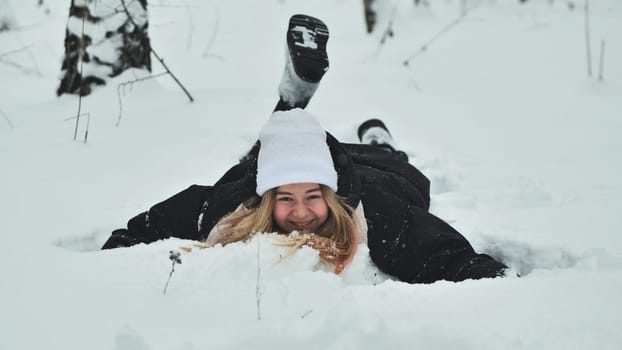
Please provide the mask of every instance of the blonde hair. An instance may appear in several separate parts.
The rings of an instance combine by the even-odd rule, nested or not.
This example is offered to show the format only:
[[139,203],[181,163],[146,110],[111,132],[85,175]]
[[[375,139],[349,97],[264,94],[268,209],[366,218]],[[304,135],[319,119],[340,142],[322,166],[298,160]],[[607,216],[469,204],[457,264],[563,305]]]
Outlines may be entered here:
[[[322,195],[327,204],[329,213],[328,217],[324,224],[314,233],[294,235],[287,234],[278,238],[278,245],[292,248],[290,254],[299,248],[306,246],[316,249],[319,253],[320,259],[323,263],[334,267],[335,273],[339,274],[351,261],[357,248],[357,229],[352,216],[353,210],[332,190],[328,186],[320,185]],[[213,245],[218,244],[226,245],[230,243],[249,240],[255,233],[267,233],[280,231],[273,221],[273,212],[276,202],[276,187],[264,193],[262,197],[252,198],[244,203],[244,209],[235,211],[224,218],[218,223],[218,229],[223,230]]]

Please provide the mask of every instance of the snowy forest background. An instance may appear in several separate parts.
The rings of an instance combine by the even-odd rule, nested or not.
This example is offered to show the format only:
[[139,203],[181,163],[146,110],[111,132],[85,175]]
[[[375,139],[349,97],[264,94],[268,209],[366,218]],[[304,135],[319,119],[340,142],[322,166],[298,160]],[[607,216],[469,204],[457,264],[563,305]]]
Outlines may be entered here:
[[[362,0],[209,0],[156,0],[148,2],[149,37],[152,47],[195,99],[193,103],[152,54],[151,71],[130,68],[80,100],[80,120],[77,124],[78,95],[64,94],[57,98],[70,0],[18,1],[0,0],[0,241],[0,281],[0,349],[272,349],[276,348],[329,349],[423,348],[442,349],[621,349],[622,299],[622,163],[622,3],[617,0],[589,0],[591,71],[588,75],[585,0],[480,0],[376,1],[377,29],[367,35]],[[172,268],[167,252],[193,243],[176,239],[111,251],[98,250],[113,229],[123,227],[129,218],[194,183],[211,185],[250,147],[277,100],[277,88],[284,65],[284,33],[290,15],[303,12],[323,19],[332,33],[327,47],[332,65],[308,108],[339,140],[355,143],[357,124],[371,117],[383,118],[400,146],[432,181],[432,212],[450,222],[480,250],[500,258],[522,277],[413,286],[386,278],[371,265],[363,246],[350,268],[340,277],[317,269],[317,255],[307,248],[278,263],[282,251],[267,235],[244,244],[183,253],[164,295],[162,291]],[[157,78],[128,83],[154,74]]]

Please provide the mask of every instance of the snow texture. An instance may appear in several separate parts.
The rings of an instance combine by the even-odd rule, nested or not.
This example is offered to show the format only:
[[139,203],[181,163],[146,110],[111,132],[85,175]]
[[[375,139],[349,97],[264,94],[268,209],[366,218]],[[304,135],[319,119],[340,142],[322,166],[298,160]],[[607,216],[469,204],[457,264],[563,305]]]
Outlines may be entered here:
[[[379,19],[377,34],[366,36],[361,1],[288,1],[188,0],[181,2],[150,1],[150,34],[153,46],[196,99],[191,104],[169,76],[133,84],[121,94],[122,118],[118,128],[119,106],[116,85],[146,73],[129,69],[83,100],[78,142],[73,142],[78,96],[55,96],[68,8],[67,0],[48,0],[49,15],[29,1],[11,2],[20,29],[0,33],[0,203],[1,227],[0,349],[184,350],[195,349],[621,349],[620,314],[622,307],[622,138],[622,10],[618,0],[591,0],[592,77],[588,75],[582,2],[535,0],[466,1],[471,9],[461,22],[430,43],[433,37],[462,13],[462,0],[429,1],[430,6],[414,6],[412,1],[395,1]],[[522,276],[414,286],[386,277],[373,266],[364,245],[342,276],[323,269],[314,250],[305,248],[292,255],[267,235],[225,247],[197,249],[194,242],[174,239],[109,251],[97,250],[113,230],[124,226],[129,218],[194,183],[212,184],[249,149],[276,102],[283,65],[283,48],[289,16],[303,12],[322,19],[332,32],[328,47],[331,66],[307,109],[340,140],[355,143],[358,124],[373,117],[383,119],[396,143],[432,181],[432,212],[451,223],[479,250],[496,256]],[[161,293],[171,269],[170,250],[183,252],[165,293]],[[392,15],[394,37],[379,45],[380,37]],[[598,79],[601,40],[606,41],[602,81]],[[405,68],[401,63],[426,42],[428,47]],[[20,62],[24,70],[3,62]],[[154,75],[163,70],[154,63]],[[83,143],[88,121],[88,141]]]

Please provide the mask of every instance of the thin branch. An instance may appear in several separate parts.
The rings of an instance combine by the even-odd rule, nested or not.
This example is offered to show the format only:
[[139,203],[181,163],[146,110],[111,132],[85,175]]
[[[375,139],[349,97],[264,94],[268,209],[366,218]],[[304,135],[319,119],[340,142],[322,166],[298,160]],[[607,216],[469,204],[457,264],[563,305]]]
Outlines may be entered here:
[[458,24],[474,9],[479,6],[479,3],[466,10],[459,16],[456,19],[449,23],[444,27],[424,44],[420,47],[403,62],[403,66],[408,66],[411,60],[417,56],[425,52],[431,44],[447,32]]
[[88,136],[90,123],[90,113],[86,113],[87,119],[87,124],[84,136],[84,138],[83,142],[86,143],[87,143]]
[[0,63],[13,67],[25,74],[33,74],[40,75],[40,72],[38,72],[29,68],[23,66],[15,62],[0,58]]
[[393,23],[397,13],[397,5],[398,4],[394,3],[389,21],[386,28],[382,34],[376,49],[374,52],[373,57],[378,57],[384,44],[385,44],[388,39],[394,36],[393,25]]
[[415,88],[416,89],[414,90],[421,91],[419,84],[418,85],[416,78],[415,80],[414,76],[410,76],[410,80]]
[[0,56],[0,58],[14,54],[28,49],[33,45],[29,45],[16,49],[1,53]]
[[0,109],[0,113],[6,121],[12,131],[14,128],[14,126],[10,120],[8,116],[2,109]]
[[38,28],[42,27],[48,23],[45,21],[39,21],[41,22],[37,22],[29,24],[19,25],[10,29],[13,32],[19,32],[27,30],[34,28]]
[[213,57],[224,61],[224,58],[222,56],[214,54],[210,54],[209,52],[214,43],[219,31],[220,27],[220,14],[217,6],[214,9],[215,17],[213,29],[205,49],[204,50],[202,57],[206,58],[209,57]]
[[86,116],[87,118],[87,124],[83,141],[85,143],[87,142],[89,130],[90,122],[90,112],[85,112],[87,113],[83,113],[78,116],[74,116],[66,118],[62,121],[68,121],[79,118],[80,117]]
[[600,54],[599,67],[599,75],[598,79],[601,81],[604,80],[604,65],[605,45],[605,39],[602,39],[601,42]]
[[[68,121],[76,119],[77,116],[73,116],[69,117],[66,118],[62,120],[64,121]],[[88,112],[87,113],[83,113],[79,116],[85,116],[89,114]]]
[[[167,72],[171,76],[184,92],[187,96],[192,103],[194,100],[193,98],[184,86],[170,70],[166,64],[165,64],[163,59],[158,55],[150,44],[150,51],[156,58]],[[121,3],[128,18],[133,25],[138,29],[141,28],[135,22],[128,9],[125,3],[125,0],[121,0]]]
[[[184,6],[186,7],[185,9],[187,14],[188,22],[188,35],[187,39],[186,48],[188,50],[190,50],[192,46],[192,42],[194,31],[194,23],[192,15],[192,11],[191,11],[189,6]],[[186,1],[183,1],[184,5],[186,5]]]
[[[83,65],[84,61],[83,59],[86,51],[85,38],[84,32],[85,22],[86,19],[84,15],[82,18],[82,29],[79,55],[80,63],[80,79],[83,80]],[[76,116],[76,121],[74,133],[74,142],[77,138],[77,134],[80,116],[81,114],[81,105],[83,92],[83,88],[84,84],[80,80],[80,88],[79,93],[78,108]]]
[[201,7],[199,6],[187,5],[184,1],[184,5],[178,5],[158,4],[151,4],[150,2],[149,7],[152,8],[180,8],[197,9]]
[[35,70],[33,71],[37,76],[42,77],[43,77],[43,74],[42,74],[38,64],[35,56],[30,49],[29,51],[28,49],[27,53],[32,63],[35,68]]
[[388,38],[390,38],[394,36],[393,25],[397,12],[397,4],[396,2],[393,6],[391,15],[387,27],[383,33],[380,40],[379,44],[380,46],[384,45],[384,44]]
[[166,291],[171,279],[174,272],[175,261],[173,261],[172,264],[172,268],[169,274],[169,276],[166,282],[165,286],[163,290],[163,294],[166,294]]
[[119,104],[119,112],[118,119],[116,125],[117,126],[119,126],[122,118],[122,103],[121,88],[125,93],[125,87],[129,85],[132,88],[133,84],[139,82],[169,74],[166,72],[156,74],[141,78],[138,78],[131,81],[127,81],[117,85],[117,92]]
[[[0,54],[0,63],[2,63],[15,68],[19,70],[25,74],[33,74],[41,76],[41,73],[37,66],[36,61],[33,56],[29,49],[33,45],[29,45],[23,47],[5,52]],[[7,57],[17,53],[24,52],[22,51],[26,51],[30,54],[30,58],[33,62],[36,68],[37,69],[32,69],[10,60],[6,59]]]
[[461,13],[465,13],[468,7],[467,6],[467,0],[461,0],[461,4],[460,9],[461,7]]
[[588,76],[592,77],[592,71],[591,48],[590,36],[589,13],[589,0],[584,0],[585,2],[584,6],[585,24],[585,32],[586,48],[587,70]]
[[184,86],[170,70],[168,67],[155,51],[151,48],[152,53],[160,63],[167,72],[175,81],[177,83],[187,96],[189,99],[191,103],[195,100],[193,98]]
[[180,252],[175,250],[171,250],[170,252],[169,250],[169,258],[172,262],[172,267],[168,278],[163,291],[163,294],[166,294],[166,291],[173,274],[175,271],[175,264],[181,264],[182,262],[181,258],[180,257],[181,253]]

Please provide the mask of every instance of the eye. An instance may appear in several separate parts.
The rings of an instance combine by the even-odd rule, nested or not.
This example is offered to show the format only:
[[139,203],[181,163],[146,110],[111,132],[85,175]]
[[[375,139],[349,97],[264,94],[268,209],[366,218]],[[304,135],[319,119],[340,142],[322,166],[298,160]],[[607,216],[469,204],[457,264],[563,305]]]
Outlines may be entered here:
[[287,202],[292,201],[292,198],[290,197],[279,197],[278,196],[277,201],[282,202]]
[[309,195],[311,196],[307,197],[307,200],[314,200],[323,198],[320,196],[322,195]]

